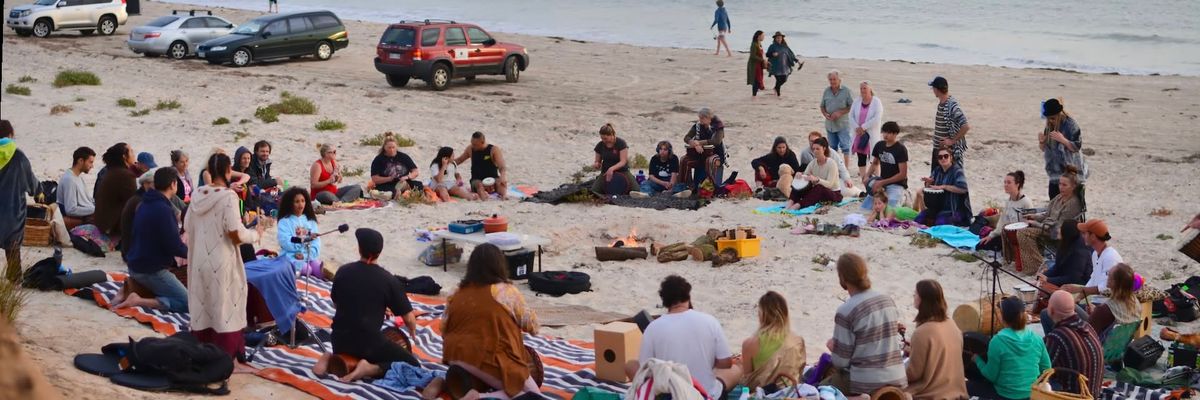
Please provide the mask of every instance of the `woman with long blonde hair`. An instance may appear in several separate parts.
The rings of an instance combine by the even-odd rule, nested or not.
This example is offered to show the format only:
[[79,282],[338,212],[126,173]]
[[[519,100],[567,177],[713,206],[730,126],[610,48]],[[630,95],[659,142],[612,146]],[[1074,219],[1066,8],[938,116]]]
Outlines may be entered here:
[[785,298],[777,292],[769,291],[758,299],[759,327],[755,334],[742,343],[742,369],[744,373],[743,384],[752,388],[768,386],[775,383],[774,379],[781,374],[793,379],[798,378],[805,365],[805,345],[803,339],[794,334],[790,326],[789,312]]
[[1061,99],[1054,98],[1044,101],[1042,107],[1042,116],[1047,120],[1043,131],[1038,137],[1040,147],[1044,153],[1045,169],[1049,178],[1048,193],[1050,198],[1056,197],[1059,192],[1059,180],[1067,171],[1067,166],[1072,166],[1079,172],[1081,180],[1086,180],[1087,169],[1081,153],[1082,145],[1081,131],[1077,123],[1064,109]]

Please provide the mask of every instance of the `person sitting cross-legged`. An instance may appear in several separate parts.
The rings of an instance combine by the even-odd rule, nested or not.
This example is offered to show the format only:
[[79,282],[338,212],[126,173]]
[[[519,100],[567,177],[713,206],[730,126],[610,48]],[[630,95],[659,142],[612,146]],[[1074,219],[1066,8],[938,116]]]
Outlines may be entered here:
[[[1046,332],[1044,340],[1052,367],[1069,369],[1083,375],[1087,380],[1088,387],[1091,393],[1100,393],[1104,371],[1104,349],[1098,334],[1087,321],[1079,316],[1071,294],[1065,291],[1057,290],[1050,296],[1048,309],[1050,318],[1054,324],[1052,330]],[[1074,375],[1061,377],[1056,374],[1051,383],[1066,392],[1080,393],[1078,382]]]
[[833,374],[823,383],[836,387],[847,395],[870,394],[884,387],[906,388],[907,381],[899,334],[899,313],[892,299],[887,295],[872,289],[866,262],[862,257],[852,253],[844,253],[837,261],[837,273],[840,284],[850,296],[836,311],[834,335],[827,343],[834,369]]
[[174,168],[159,168],[154,173],[154,189],[143,193],[141,203],[137,206],[132,226],[126,228],[132,230],[126,260],[131,278],[154,293],[155,298],[143,298],[131,291],[122,299],[120,295],[111,302],[115,309],[131,307],[141,307],[161,309],[173,312],[185,313],[189,311],[188,293],[186,288],[168,268],[176,265],[175,258],[186,258],[189,250],[182,240],[175,208],[169,199],[176,195],[178,174]]
[[680,161],[673,151],[673,147],[670,141],[664,140],[658,143],[656,147],[656,155],[649,160],[649,173],[640,185],[640,192],[650,196],[664,191],[679,197],[688,197],[692,194],[687,188],[686,184],[682,183],[683,178],[680,174]]
[[[348,355],[361,359],[342,380],[349,381],[382,376],[390,367],[393,362],[404,362],[418,367],[420,363],[411,353],[387,338],[381,331],[385,317],[385,309],[402,318],[409,337],[415,337],[416,327],[415,313],[400,280],[376,263],[384,248],[384,237],[377,231],[365,227],[355,230],[361,260],[340,267],[335,276],[331,291],[331,297],[336,309],[332,325],[332,348],[334,354]],[[322,355],[311,371],[321,376],[327,372],[330,358],[334,355],[326,353]]]

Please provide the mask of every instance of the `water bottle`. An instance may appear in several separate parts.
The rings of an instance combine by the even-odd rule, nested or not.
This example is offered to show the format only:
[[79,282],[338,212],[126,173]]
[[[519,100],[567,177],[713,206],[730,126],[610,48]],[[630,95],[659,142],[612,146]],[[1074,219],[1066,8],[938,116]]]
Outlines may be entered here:
[[742,386],[741,389],[740,396],[739,394],[738,400],[750,400],[749,389],[748,387]]
[[646,177],[644,173],[644,170],[639,170],[637,176],[636,175],[636,180],[639,185],[646,179]]

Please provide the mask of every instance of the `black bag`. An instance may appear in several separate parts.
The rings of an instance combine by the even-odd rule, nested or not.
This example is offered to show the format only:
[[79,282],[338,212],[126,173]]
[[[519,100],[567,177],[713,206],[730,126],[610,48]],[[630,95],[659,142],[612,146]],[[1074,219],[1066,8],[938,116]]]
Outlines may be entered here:
[[[981,235],[982,230],[986,227],[990,226],[990,223],[987,218],[981,213],[975,216],[973,221],[970,225],[968,230],[972,233],[976,235]],[[1000,229],[1003,227],[998,227],[996,228]]]
[[58,278],[59,267],[61,263],[61,258],[50,257],[40,260],[24,272],[22,279],[22,286],[30,289],[47,290],[63,290],[62,283]]
[[1200,304],[1194,296],[1184,289],[1183,285],[1177,284],[1167,291],[1168,296],[1164,300],[1164,306],[1170,315],[1176,320],[1180,322],[1190,322],[1196,320],[1200,311]]
[[72,247],[88,255],[96,257],[105,257],[105,252],[99,245],[83,237],[72,234],[70,236]]
[[965,376],[970,379],[984,379],[982,374],[972,359],[972,355],[979,355],[980,358],[986,361],[988,348],[991,337],[982,333],[974,332],[965,332],[963,335],[963,363]]
[[136,341],[129,339],[129,350],[127,354],[130,363],[136,371],[162,374],[166,376],[173,386],[184,388],[197,385],[206,385],[225,381],[232,375],[234,367],[232,357],[219,347],[210,343],[201,343],[187,333],[183,333],[164,338],[147,337]]
[[426,276],[420,276],[410,279],[397,275],[396,277],[403,285],[406,293],[434,296],[440,294],[442,287],[434,281],[432,277]]
[[57,201],[57,182],[53,181],[43,181],[38,183],[37,187],[35,189],[34,197],[37,203],[45,205],[55,204]]
[[547,271],[530,273],[528,279],[530,288],[535,292],[552,296],[561,296],[565,294],[577,294],[586,291],[590,291],[591,285],[589,275],[585,273],[572,271]]
[[1128,368],[1133,368],[1140,371],[1154,366],[1162,355],[1165,349],[1157,340],[1150,336],[1144,336],[1134,340],[1128,344],[1123,357],[1124,366]]

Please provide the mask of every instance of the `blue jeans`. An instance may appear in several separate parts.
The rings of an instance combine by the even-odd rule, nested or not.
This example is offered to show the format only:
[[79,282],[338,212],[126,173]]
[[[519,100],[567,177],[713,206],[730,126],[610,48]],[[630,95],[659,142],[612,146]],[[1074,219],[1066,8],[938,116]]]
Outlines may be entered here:
[[827,136],[829,144],[831,150],[835,151],[839,151],[844,154],[848,154],[851,150],[851,145],[853,143],[849,128],[844,130],[836,131],[827,130]]
[[[647,179],[640,184],[640,192],[651,195],[667,190],[667,188],[651,181]],[[676,183],[671,187],[670,192],[672,194],[680,192],[687,189],[687,185],[680,183]]]
[[[705,167],[702,166],[694,169],[693,189],[698,191],[699,184],[709,177]],[[712,178],[715,188],[719,188],[723,182],[723,164],[716,168],[716,170]]]
[[188,295],[186,287],[176,278],[177,277],[165,268],[154,273],[139,273],[130,271],[129,275],[141,285],[152,291],[164,308],[171,312],[186,313],[189,311],[188,304]]
[[[898,184],[884,185],[884,191],[888,198],[888,207],[895,207],[900,205],[905,193],[905,188]],[[864,210],[871,210],[873,206],[873,196],[870,194],[868,186],[868,195],[862,203],[861,208]]]

